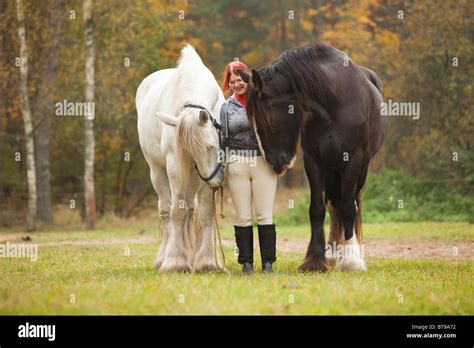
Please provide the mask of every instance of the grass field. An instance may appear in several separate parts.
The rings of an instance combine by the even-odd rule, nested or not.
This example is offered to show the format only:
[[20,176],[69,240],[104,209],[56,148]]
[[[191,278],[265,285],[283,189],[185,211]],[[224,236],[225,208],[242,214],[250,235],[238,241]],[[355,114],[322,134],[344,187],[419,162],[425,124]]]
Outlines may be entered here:
[[[474,314],[473,259],[414,259],[368,258],[368,274],[332,272],[325,274],[302,274],[295,271],[303,257],[303,253],[279,252],[274,275],[241,276],[232,248],[226,248],[227,264],[230,274],[160,274],[151,268],[158,243],[132,237],[149,234],[156,238],[156,232],[119,227],[99,230],[94,232],[76,231],[35,232],[30,243],[39,243],[39,259],[35,263],[25,258],[0,258],[0,314],[470,314]],[[365,238],[393,241],[412,238],[442,241],[473,241],[473,226],[466,223],[427,223],[407,223],[365,224]],[[308,226],[280,227],[278,236],[290,239],[308,238]],[[24,233],[1,230],[0,241],[18,243]],[[231,229],[225,229],[222,236],[231,237]],[[68,244],[63,241],[76,241],[76,244]],[[254,259],[259,260],[258,249]]]

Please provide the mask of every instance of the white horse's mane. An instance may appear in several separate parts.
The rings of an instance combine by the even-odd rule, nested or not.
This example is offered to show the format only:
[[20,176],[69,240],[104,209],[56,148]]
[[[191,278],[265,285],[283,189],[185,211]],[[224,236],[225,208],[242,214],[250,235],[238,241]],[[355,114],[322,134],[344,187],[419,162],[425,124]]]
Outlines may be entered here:
[[[178,165],[182,180],[185,184],[189,180],[189,175],[194,168],[190,167],[193,162],[192,158],[198,156],[202,158],[206,156],[206,139],[210,136],[206,129],[199,124],[199,109],[189,109],[189,112],[181,112],[181,108],[187,104],[197,104],[205,107],[209,110],[213,109],[219,98],[219,88],[212,74],[202,61],[200,57],[192,46],[188,44],[181,51],[181,55],[178,61],[177,68],[176,103],[180,116],[178,121],[177,130],[176,145]],[[210,88],[214,88],[211,94]]]
[[185,186],[189,180],[189,176],[194,169],[192,166],[193,162],[193,157],[205,158],[207,146],[206,140],[209,136],[206,132],[204,127],[198,124],[198,119],[192,114],[188,114],[181,118],[178,124],[177,129],[176,146],[177,162],[181,179]]
[[180,108],[188,103],[201,104],[209,109],[214,106],[218,99],[218,90],[211,94],[209,92],[209,83],[215,81],[214,77],[208,68],[204,64],[201,58],[192,46],[188,44],[181,50],[181,54],[177,64],[177,75],[176,94],[175,107]]
[[194,65],[199,63],[203,65],[204,65],[200,57],[195,50],[190,44],[186,44],[181,50],[181,54],[180,57],[177,62],[178,68],[181,66],[188,65]]

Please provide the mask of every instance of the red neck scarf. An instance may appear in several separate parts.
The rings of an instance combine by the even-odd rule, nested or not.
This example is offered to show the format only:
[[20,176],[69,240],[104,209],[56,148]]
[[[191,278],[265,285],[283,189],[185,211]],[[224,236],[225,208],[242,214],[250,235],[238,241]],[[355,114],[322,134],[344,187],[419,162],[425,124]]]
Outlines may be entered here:
[[245,95],[238,95],[236,92],[235,97],[243,106],[245,109],[246,105],[247,99]]

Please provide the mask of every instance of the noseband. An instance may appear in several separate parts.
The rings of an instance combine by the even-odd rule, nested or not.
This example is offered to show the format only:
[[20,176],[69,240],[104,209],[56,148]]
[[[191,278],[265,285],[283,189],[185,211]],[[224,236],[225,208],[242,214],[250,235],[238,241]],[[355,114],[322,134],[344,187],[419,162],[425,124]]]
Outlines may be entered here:
[[[219,141],[219,146],[221,149],[221,131],[222,127],[221,126],[206,108],[200,105],[192,104],[187,104],[183,106],[186,107],[193,108],[197,109],[204,110],[208,113],[213,126],[214,126],[217,132]],[[207,182],[213,179],[217,174],[221,168],[226,166],[219,161],[216,167],[212,173],[207,177],[203,177],[199,171],[197,164],[195,162],[195,167],[197,171],[199,176],[203,181]]]

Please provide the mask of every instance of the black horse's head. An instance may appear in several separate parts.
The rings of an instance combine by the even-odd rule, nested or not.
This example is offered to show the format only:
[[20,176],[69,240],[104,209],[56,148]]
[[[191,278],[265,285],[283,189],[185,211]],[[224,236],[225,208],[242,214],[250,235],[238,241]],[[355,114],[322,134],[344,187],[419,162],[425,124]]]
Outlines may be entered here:
[[272,64],[262,67],[257,71],[252,69],[252,82],[249,87],[249,94],[247,104],[247,114],[249,118],[250,125],[254,127],[266,160],[273,166],[274,171],[281,175],[293,164],[302,124],[314,118],[315,114],[322,122],[329,122],[329,116],[327,112],[329,102],[338,99],[333,85],[323,66],[327,62],[331,63],[335,51],[330,46],[319,44],[313,44],[285,51]]
[[272,166],[274,171],[281,176],[285,175],[286,170],[293,166],[295,159],[298,140],[299,140],[300,130],[301,111],[288,83],[282,75],[274,71],[269,73],[267,68],[261,68],[262,76],[257,70],[252,70],[252,82],[249,87],[249,93],[247,105],[247,114],[249,118],[250,125],[254,128],[263,155],[268,163]]

